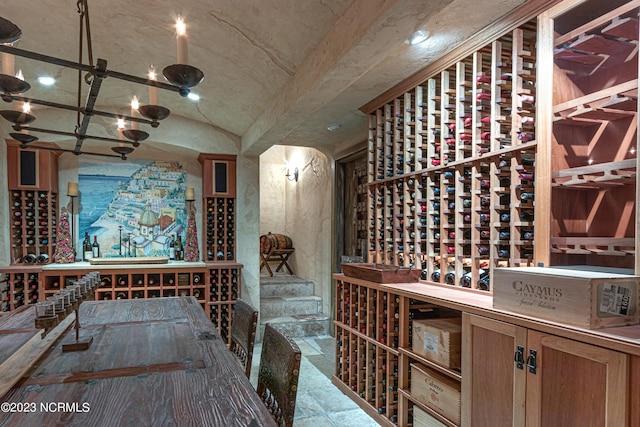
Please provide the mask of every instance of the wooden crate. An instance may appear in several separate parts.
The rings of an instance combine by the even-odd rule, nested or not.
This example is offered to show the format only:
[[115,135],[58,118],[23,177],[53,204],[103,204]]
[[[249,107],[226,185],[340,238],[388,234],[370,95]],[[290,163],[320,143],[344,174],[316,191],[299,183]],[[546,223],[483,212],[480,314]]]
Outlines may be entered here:
[[414,398],[443,416],[459,426],[461,417],[461,398],[460,383],[438,372],[420,364],[411,364],[411,386],[410,390],[411,394]]
[[446,427],[445,425],[415,405],[413,408],[413,427]]
[[439,318],[433,319],[412,320],[412,351],[417,354],[429,360],[439,364],[447,368],[453,369],[461,367],[461,335],[462,329],[461,322],[461,318]]
[[606,272],[534,267],[522,268],[496,268],[494,273],[493,296],[493,307],[591,329],[638,324],[640,311],[638,293],[640,277]]

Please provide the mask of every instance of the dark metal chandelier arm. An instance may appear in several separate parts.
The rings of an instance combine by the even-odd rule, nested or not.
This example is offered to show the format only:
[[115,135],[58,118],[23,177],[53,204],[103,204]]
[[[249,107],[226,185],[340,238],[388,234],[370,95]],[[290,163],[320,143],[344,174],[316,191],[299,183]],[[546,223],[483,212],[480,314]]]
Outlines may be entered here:
[[121,158],[121,155],[110,154],[90,152],[76,152],[73,150],[54,147],[41,146],[35,145],[28,145],[29,148],[52,151],[61,152],[65,152],[72,153],[78,155],[85,154],[98,156],[118,158]]
[[92,115],[94,105],[95,106],[102,82],[102,80],[107,76],[103,73],[106,71],[107,64],[106,60],[99,59],[95,67],[95,72],[87,98],[85,102],[85,114],[83,114],[82,120],[77,131],[78,135],[74,152],[80,152],[82,147],[83,139],[82,135],[86,135]]
[[[61,131],[49,129],[45,129],[29,126],[14,125],[13,128],[17,131],[24,130],[28,130],[31,132],[53,134],[53,135],[66,136],[75,138],[95,140],[109,142],[129,144],[136,146],[137,143],[135,141],[115,139],[115,138],[104,137],[89,135],[81,135],[77,133],[71,132]],[[75,150],[71,150],[69,151],[76,152]]]
[[43,100],[21,96],[13,95],[9,95],[9,100],[18,101],[27,102],[33,105],[39,105],[59,109],[77,112],[84,114],[90,114],[97,116],[107,117],[117,119],[124,119],[125,121],[136,122],[152,125],[153,126],[156,122],[142,118],[103,111],[98,110],[94,110],[89,113],[82,107],[77,107],[72,105],[64,104]]
[[[0,44],[0,52],[4,52],[25,58],[73,69],[79,70],[93,74],[97,73],[94,66],[66,60],[59,58],[29,51],[6,45]],[[147,86],[153,86],[158,88],[180,93],[181,88],[175,85],[137,76],[110,70],[105,70],[106,75],[113,78]]]

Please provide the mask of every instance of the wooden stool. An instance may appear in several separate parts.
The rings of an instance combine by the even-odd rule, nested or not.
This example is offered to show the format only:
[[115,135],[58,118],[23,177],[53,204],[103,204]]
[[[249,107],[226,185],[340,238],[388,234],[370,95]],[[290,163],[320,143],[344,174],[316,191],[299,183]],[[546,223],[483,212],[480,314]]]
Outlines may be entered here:
[[294,252],[294,248],[289,248],[287,249],[273,249],[267,253],[260,253],[261,259],[260,272],[265,266],[270,276],[273,276],[273,272],[269,264],[270,261],[275,261],[279,262],[275,272],[279,272],[285,267],[290,275],[294,274],[292,269],[288,263],[288,259]]

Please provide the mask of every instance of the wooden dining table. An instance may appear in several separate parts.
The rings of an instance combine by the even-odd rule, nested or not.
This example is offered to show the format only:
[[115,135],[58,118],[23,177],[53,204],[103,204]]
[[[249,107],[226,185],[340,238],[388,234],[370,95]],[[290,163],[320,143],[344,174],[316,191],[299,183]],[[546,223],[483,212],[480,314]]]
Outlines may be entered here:
[[79,311],[80,327],[79,340],[93,339],[91,346],[85,351],[63,352],[61,345],[76,342],[76,333],[69,327],[0,400],[0,426],[183,426],[259,427],[276,425],[237,361],[227,347],[195,298],[191,297],[82,302]]

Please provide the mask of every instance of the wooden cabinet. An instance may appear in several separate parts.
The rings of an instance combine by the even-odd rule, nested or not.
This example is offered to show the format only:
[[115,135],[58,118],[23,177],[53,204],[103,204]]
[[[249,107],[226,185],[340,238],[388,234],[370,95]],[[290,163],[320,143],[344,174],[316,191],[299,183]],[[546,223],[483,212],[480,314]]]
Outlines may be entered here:
[[553,89],[551,94],[552,116],[542,118],[551,120],[550,146],[543,163],[549,163],[551,171],[550,230],[550,265],[593,265],[634,269],[637,262],[635,254],[637,216],[636,203],[638,138],[637,134],[638,92],[638,16],[640,2],[604,2],[595,0],[581,1],[564,1],[541,16],[545,29],[540,35],[546,46],[553,46]]
[[[127,266],[121,265],[94,267],[86,263],[76,263],[68,265],[57,264],[31,271],[21,269],[14,273],[7,271],[8,277],[32,277],[24,274],[32,274],[42,282],[40,300],[56,292],[91,271],[100,271],[101,283],[94,293],[97,300],[154,298],[181,296],[195,296],[227,344],[230,344],[230,336],[233,308],[236,300],[241,297],[242,281],[242,264],[225,262],[207,263],[187,263],[186,266],[179,262],[166,265]],[[7,283],[12,284],[11,280]]]
[[10,189],[39,190],[57,192],[58,188],[58,158],[61,153],[55,151],[57,145],[50,143],[39,142],[38,145],[49,148],[42,150],[23,148],[17,141],[7,140],[7,152],[8,186]]
[[55,251],[55,245],[58,207],[58,170],[57,163],[59,154],[54,151],[43,150],[23,149],[14,141],[7,141],[8,182],[10,203],[10,264],[46,264],[50,262]]
[[[415,421],[415,413],[435,424],[449,426],[497,427],[506,426],[639,426],[640,391],[640,325],[592,330],[540,320],[492,308],[491,295],[476,291],[461,291],[448,286],[418,283],[398,284],[380,284],[341,275],[333,275],[337,282],[336,297],[336,370],[332,381],[383,426],[411,426]],[[432,332],[421,341],[416,339],[414,323],[425,324],[451,323],[462,314],[461,369],[449,368],[432,357],[423,357],[421,348],[425,342],[444,341],[444,333],[436,337]],[[425,395],[413,374],[419,370],[432,373],[453,389],[460,385],[460,397],[446,401],[462,404],[459,422],[452,404],[445,411],[420,397]],[[428,320],[447,317],[447,322]]]
[[462,389],[463,393],[463,425],[486,426],[620,426],[628,424],[628,355],[608,349],[482,317],[464,314],[464,340]]
[[203,169],[203,197],[214,197],[218,196],[227,197],[235,197],[236,193],[236,155],[207,154],[203,153],[199,155],[198,160],[202,165]]
[[206,253],[205,262],[234,261],[236,258],[235,242],[236,234],[236,220],[237,214],[235,201],[236,187],[236,155],[216,155],[203,153],[199,155],[198,159],[203,168],[203,246]]

